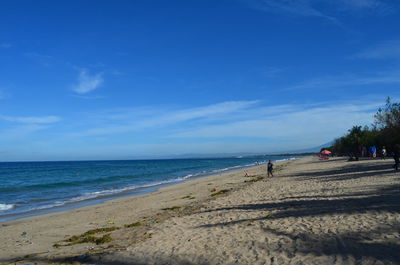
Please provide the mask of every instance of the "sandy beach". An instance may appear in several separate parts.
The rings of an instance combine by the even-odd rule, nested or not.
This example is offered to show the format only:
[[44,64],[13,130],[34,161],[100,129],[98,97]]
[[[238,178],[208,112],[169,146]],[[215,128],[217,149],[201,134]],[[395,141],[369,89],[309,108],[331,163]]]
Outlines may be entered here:
[[[27,218],[0,224],[0,264],[101,264],[105,265],[152,264],[400,264],[400,172],[396,172],[391,168],[392,160],[365,160],[348,163],[344,157],[321,161],[314,157],[275,163],[275,176],[267,179],[265,165],[193,180],[167,187],[149,194],[112,200],[101,204],[68,211]],[[251,176],[246,178],[244,170]]]

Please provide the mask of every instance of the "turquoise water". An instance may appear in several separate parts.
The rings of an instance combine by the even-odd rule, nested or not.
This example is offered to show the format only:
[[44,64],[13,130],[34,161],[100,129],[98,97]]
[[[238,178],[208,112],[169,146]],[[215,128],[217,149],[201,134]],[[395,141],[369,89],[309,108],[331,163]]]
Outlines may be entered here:
[[265,158],[224,158],[202,159],[182,159],[148,160],[106,161],[44,162],[6,162],[0,163],[0,221],[11,220],[26,216],[35,215],[52,211],[73,208],[92,203],[98,203],[108,199],[120,196],[149,192],[153,191],[161,186],[181,182],[191,178],[203,176],[264,162],[269,159],[274,160],[290,159],[288,157],[269,157]]

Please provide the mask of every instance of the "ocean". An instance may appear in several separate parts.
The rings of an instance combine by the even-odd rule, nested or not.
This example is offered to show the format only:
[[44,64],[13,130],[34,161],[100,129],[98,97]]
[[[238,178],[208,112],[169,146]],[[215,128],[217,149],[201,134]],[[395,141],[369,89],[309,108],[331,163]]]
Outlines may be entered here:
[[169,185],[190,179],[255,165],[257,163],[263,163],[270,159],[274,161],[291,159],[295,157],[272,156],[260,158],[245,158],[241,157],[233,158],[185,159],[141,160],[106,161],[29,162],[0,162],[0,222],[52,212],[75,208],[91,204],[100,203],[110,199],[124,196],[141,194],[154,191],[165,185]]

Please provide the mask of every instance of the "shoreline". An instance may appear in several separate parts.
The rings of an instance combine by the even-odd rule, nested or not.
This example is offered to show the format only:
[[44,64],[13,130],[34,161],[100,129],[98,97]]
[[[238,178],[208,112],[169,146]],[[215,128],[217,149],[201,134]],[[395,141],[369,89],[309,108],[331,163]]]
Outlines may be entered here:
[[[400,184],[399,172],[392,170],[392,160],[366,160],[348,163],[344,157],[320,161],[316,158],[304,158],[295,160],[275,163],[275,177],[266,179],[265,165],[193,180],[166,187],[150,194],[117,199],[100,204],[63,212],[22,219],[0,225],[1,238],[0,245],[0,264],[83,264],[87,265],[104,264],[270,264],[322,264],[333,265],[338,263],[355,264],[396,264],[400,258]],[[244,177],[245,170],[252,177]]]
[[[117,226],[122,228],[133,223],[147,221],[151,223],[144,225],[141,230],[148,230],[152,225],[157,224],[170,217],[185,212],[185,208],[193,208],[215,197],[209,195],[222,190],[237,188],[236,185],[248,185],[244,181],[249,178],[244,177],[245,171],[252,175],[266,174],[265,163],[259,165],[233,169],[210,175],[191,178],[181,182],[165,186],[149,193],[112,199],[99,204],[90,205],[64,211],[50,213],[0,222],[0,233],[5,236],[0,245],[0,263],[8,261],[14,261],[21,257],[38,253],[56,253],[60,255],[64,249],[55,249],[53,245],[71,235],[81,234],[92,229]],[[89,249],[86,243],[70,247],[72,252],[85,252]],[[12,245],[16,246],[13,257],[7,256],[8,252],[3,249],[9,249]],[[178,211],[170,210],[178,205],[182,209]],[[294,160],[290,160],[275,163],[280,164],[287,163]],[[141,237],[147,237],[144,231]]]
[[180,177],[173,179],[166,183],[150,183],[150,184],[119,192],[113,194],[103,195],[97,197],[85,199],[78,201],[65,202],[63,205],[50,207],[42,209],[34,209],[26,212],[18,213],[12,213],[8,214],[0,215],[0,225],[5,222],[31,217],[54,213],[77,209],[88,206],[90,206],[104,203],[105,202],[117,199],[126,197],[137,196],[154,192],[162,188],[192,180],[199,178],[211,176],[216,175],[227,172],[245,169],[256,165],[245,165],[241,166],[235,166],[231,168],[225,168],[208,172],[185,176]]
[[[128,189],[111,194],[101,195],[97,197],[84,199],[75,201],[68,201],[59,206],[55,206],[38,209],[34,209],[29,211],[18,213],[11,213],[0,215],[0,225],[5,222],[26,218],[31,217],[60,212],[77,209],[88,206],[100,204],[112,200],[133,196],[137,196],[154,192],[162,188],[192,180],[205,177],[241,170],[257,166],[256,162],[251,164],[233,166],[228,168],[223,168],[210,171],[209,172],[195,173],[179,177],[170,180],[164,183],[151,183],[130,189]],[[298,159],[298,157],[294,157],[275,161],[278,162],[288,161],[294,159]],[[257,162],[259,166],[264,164],[267,162]]]

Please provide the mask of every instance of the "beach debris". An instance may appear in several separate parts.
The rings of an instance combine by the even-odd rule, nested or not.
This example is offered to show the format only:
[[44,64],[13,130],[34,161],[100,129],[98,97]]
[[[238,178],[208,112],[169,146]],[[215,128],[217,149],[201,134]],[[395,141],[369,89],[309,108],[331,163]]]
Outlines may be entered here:
[[136,222],[134,223],[128,224],[123,227],[128,228],[134,227],[141,226],[142,226],[145,224],[141,222]]
[[252,179],[248,180],[243,181],[246,183],[251,182],[255,182],[260,181],[264,179],[264,177],[259,175],[255,175],[250,177],[252,177]]
[[115,222],[113,221],[107,221],[107,224],[115,224]]
[[25,237],[25,238],[29,237],[29,234],[28,233],[24,231],[25,232],[22,232],[21,236]]
[[221,190],[217,192],[210,194],[211,197],[212,195],[212,197],[226,193],[230,191],[230,189],[225,189]]
[[181,206],[173,206],[171,207],[161,209],[163,210],[177,210],[181,208]]
[[190,195],[186,195],[188,196],[181,197],[181,199],[195,199],[195,197]]

